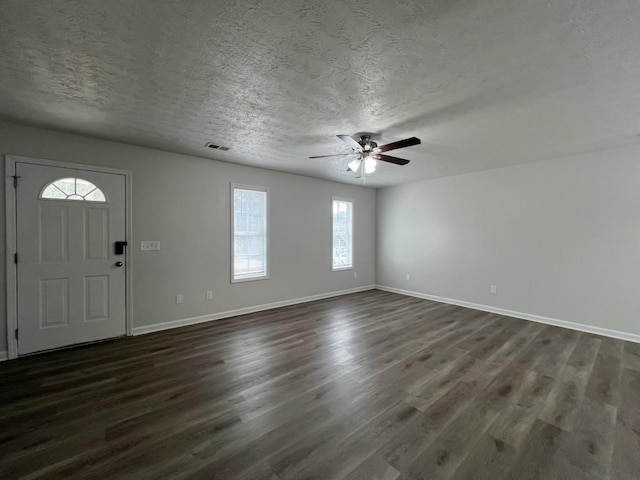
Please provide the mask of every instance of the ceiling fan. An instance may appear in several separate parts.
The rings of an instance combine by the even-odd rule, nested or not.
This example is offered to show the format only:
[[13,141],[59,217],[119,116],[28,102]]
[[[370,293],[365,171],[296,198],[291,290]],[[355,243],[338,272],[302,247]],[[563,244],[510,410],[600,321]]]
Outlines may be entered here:
[[351,147],[353,151],[348,153],[340,154],[317,156],[311,156],[310,159],[346,156],[357,156],[348,165],[348,171],[359,173],[363,169],[365,174],[373,173],[376,169],[377,161],[382,161],[402,166],[408,164],[409,160],[403,159],[381,153],[388,151],[420,144],[422,142],[417,137],[413,137],[380,146],[375,142],[371,140],[371,135],[364,134],[360,136],[358,140],[348,135],[336,135],[344,142]]

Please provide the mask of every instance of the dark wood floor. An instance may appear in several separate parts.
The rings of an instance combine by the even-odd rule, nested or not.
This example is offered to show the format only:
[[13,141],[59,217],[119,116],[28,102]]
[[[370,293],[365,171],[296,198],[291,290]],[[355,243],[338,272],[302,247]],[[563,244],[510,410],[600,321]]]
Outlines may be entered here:
[[370,291],[196,326],[0,363],[0,478],[199,479],[265,480],[304,479],[492,479],[640,479],[640,345],[379,291]]

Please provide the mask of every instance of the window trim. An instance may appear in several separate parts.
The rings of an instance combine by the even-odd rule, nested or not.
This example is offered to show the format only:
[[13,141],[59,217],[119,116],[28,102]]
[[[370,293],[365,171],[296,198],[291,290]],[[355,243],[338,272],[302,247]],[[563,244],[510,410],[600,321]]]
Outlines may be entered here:
[[[330,221],[331,226],[330,231],[330,263],[332,272],[337,272],[353,270],[355,269],[355,216],[355,200],[352,198],[337,196],[331,196]],[[351,240],[351,266],[341,267],[335,267],[333,264],[333,255],[334,247],[333,243],[334,235],[333,208],[334,201],[351,202],[351,221],[352,225]]]
[[[270,241],[269,214],[269,188],[260,186],[235,183],[230,183],[230,240],[230,281],[232,284],[250,282],[255,281],[266,280],[270,278]],[[265,275],[241,278],[235,278],[235,204],[234,193],[235,189],[251,190],[265,193]]]

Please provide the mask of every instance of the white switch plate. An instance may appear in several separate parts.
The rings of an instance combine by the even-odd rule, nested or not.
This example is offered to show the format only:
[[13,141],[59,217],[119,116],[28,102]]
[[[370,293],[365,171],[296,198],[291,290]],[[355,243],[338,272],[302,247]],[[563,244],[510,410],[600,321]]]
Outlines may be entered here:
[[159,251],[160,249],[160,241],[141,241],[140,250],[143,251]]
[[490,289],[490,293],[492,294],[496,294],[497,292],[497,286],[495,285],[491,285]]
[[412,274],[408,273],[406,275],[406,280],[409,281],[411,280],[411,275]]
[[354,278],[357,279],[358,277],[358,273],[356,272],[354,272]]
[[184,302],[184,298],[183,294],[177,294],[176,297],[176,304],[183,304]]
[[212,300],[213,298],[213,291],[207,291],[206,294],[206,299],[208,300]]

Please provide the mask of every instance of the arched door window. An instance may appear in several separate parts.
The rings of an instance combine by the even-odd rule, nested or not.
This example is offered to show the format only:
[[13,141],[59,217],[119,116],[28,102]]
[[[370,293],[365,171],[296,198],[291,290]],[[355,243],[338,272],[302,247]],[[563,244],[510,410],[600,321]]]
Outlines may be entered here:
[[73,178],[69,177],[55,180],[46,185],[42,190],[40,194],[40,199],[65,200],[88,201],[95,202],[107,202],[105,194],[94,184],[86,180],[79,178]]

